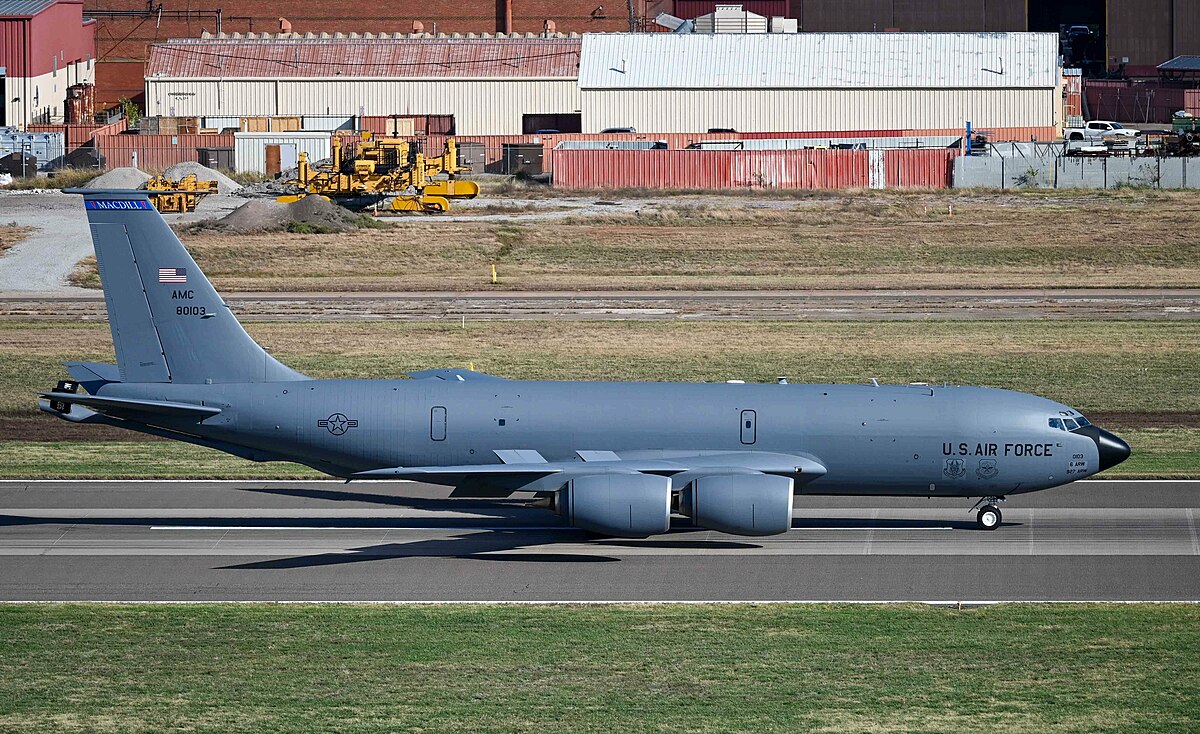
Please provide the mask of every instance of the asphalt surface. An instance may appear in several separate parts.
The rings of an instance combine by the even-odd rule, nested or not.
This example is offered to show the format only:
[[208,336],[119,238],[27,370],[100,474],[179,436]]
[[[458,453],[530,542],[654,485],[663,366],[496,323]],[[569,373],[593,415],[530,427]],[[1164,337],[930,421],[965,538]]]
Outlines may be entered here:
[[992,532],[976,530],[967,500],[798,497],[792,531],[772,538],[742,538],[694,528],[680,517],[669,534],[644,540],[590,540],[545,510],[528,507],[523,500],[448,499],[446,489],[411,483],[263,482],[38,482],[0,481],[0,600],[227,601],[560,601],[815,600],[975,602],[1021,600],[1200,600],[1200,482],[1081,482],[1052,491],[1012,497],[1004,509],[1004,527]]
[[[1200,289],[1095,289],[1067,289],[844,290],[515,292],[511,291],[372,293],[230,293],[224,297],[242,320],[353,320],[396,319],[417,321],[523,319],[588,320],[767,320],[1056,319],[1189,319],[1200,318]],[[28,292],[0,292],[0,318],[106,319],[102,293],[79,291],[68,294]]]

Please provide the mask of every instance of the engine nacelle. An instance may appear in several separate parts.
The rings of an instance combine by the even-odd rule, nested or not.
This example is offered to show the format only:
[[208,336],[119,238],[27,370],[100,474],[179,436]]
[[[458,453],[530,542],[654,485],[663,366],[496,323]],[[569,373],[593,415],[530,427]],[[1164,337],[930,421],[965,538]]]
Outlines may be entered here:
[[752,472],[703,476],[696,479],[680,493],[679,511],[701,527],[737,535],[756,536],[772,535],[785,532],[791,528],[793,505],[793,480],[788,477]]
[[555,508],[572,526],[602,534],[620,537],[641,538],[666,532],[670,523],[671,486],[669,478],[642,474],[606,474],[578,477],[569,481],[565,489],[560,490]]

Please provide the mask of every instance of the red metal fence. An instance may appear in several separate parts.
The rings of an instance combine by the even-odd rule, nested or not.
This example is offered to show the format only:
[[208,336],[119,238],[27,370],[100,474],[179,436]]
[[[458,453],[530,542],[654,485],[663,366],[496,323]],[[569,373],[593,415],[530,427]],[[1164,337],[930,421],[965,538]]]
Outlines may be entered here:
[[[948,188],[951,184],[954,150],[896,150],[880,151],[838,150],[555,150],[554,186],[568,189],[620,189],[635,188],[692,190],[711,189],[834,189],[880,187]],[[872,180],[871,157],[882,155],[882,178]]]
[[155,135],[151,134],[117,134],[96,136],[95,145],[99,153],[104,157],[106,170],[133,165],[133,153],[137,154],[137,166],[143,170],[162,171],[177,163],[188,161],[199,162],[199,148],[232,148],[234,144],[234,134]]
[[949,149],[940,150],[884,150],[884,163],[887,188],[915,187],[920,188],[948,188],[952,186],[954,160],[960,151]]
[[41,124],[28,126],[29,132],[48,133],[63,133],[67,152],[90,144],[97,135],[108,135],[122,133],[126,128],[126,121],[122,119],[107,125],[81,124]]

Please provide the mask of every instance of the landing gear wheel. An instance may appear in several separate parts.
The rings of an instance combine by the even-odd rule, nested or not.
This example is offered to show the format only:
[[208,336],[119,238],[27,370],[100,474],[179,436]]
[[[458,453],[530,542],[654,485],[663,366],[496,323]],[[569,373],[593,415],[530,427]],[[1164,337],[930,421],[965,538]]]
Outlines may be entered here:
[[980,509],[977,516],[977,521],[980,529],[985,530],[995,530],[1001,525],[1002,519],[1002,514],[999,508],[994,505],[987,505]]

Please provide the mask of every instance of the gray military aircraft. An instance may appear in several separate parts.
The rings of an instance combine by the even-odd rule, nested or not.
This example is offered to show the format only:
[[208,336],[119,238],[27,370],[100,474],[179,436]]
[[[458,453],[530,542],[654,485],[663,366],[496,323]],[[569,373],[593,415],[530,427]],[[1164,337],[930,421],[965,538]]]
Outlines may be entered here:
[[40,398],[40,409],[70,422],[115,426],[208,447],[253,461],[294,461],[341,478],[401,478],[454,486],[453,496],[505,496],[515,491],[536,491],[573,526],[604,535],[641,538],[668,531],[673,509],[702,527],[744,536],[784,533],[792,524],[794,494],[978,498],[978,526],[991,531],[1002,524],[998,504],[1006,495],[1043,490],[1094,475],[1128,458],[1130,446],[1067,405],[1010,390],[958,386],[626,383],[515,381],[466,370],[437,369],[414,373],[407,380],[328,380],[308,378],[276,360],[251,339],[143,192],[82,190],[104,289],[117,364],[66,363],[71,377]]

